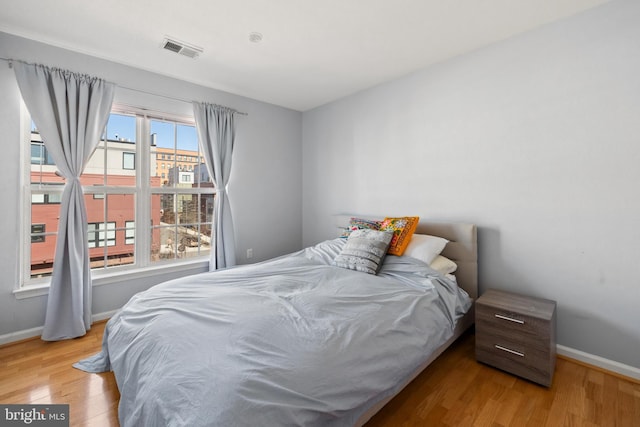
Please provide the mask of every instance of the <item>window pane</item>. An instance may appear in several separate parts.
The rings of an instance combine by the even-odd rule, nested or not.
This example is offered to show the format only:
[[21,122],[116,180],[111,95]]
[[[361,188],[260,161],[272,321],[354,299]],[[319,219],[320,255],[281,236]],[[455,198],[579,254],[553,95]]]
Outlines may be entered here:
[[[57,236],[54,234],[48,234],[42,238],[45,240],[41,242],[32,242],[30,254],[31,263],[30,272],[30,277],[35,278],[51,276],[53,269],[53,264],[56,241]],[[32,234],[32,240],[34,237]]]
[[132,187],[136,185],[135,154],[136,149],[134,143],[128,142],[122,142],[108,141],[107,172],[107,185],[114,186],[128,186]]
[[197,134],[195,126],[191,125],[177,124],[177,147],[183,154],[183,160],[187,160],[186,158],[187,154],[184,154],[184,150],[193,153],[192,155],[197,155],[198,149],[198,141]]
[[211,241],[210,237],[211,233],[211,224],[186,224],[177,227],[177,239],[178,237],[177,256],[180,258],[188,258],[208,255],[210,252],[210,247]]
[[156,204],[160,206],[158,219],[152,222],[152,244],[151,255],[152,261],[160,261],[170,259],[177,259],[207,256],[210,252],[214,194],[186,194],[174,193],[172,194],[152,194],[152,205]]
[[214,194],[203,194],[201,195],[193,195],[191,203],[186,206],[183,215],[186,221],[180,223],[178,230],[178,256],[186,257],[205,256],[210,252]]
[[136,144],[136,118],[135,116],[111,113],[106,128],[106,136],[108,141],[119,141],[132,143]]
[[[151,125],[152,139],[156,144],[152,146],[151,165],[152,176],[160,178],[160,185],[164,186],[190,188],[197,185],[201,179],[196,180],[195,172],[197,167],[201,162],[202,157],[199,151],[198,141],[195,126],[152,120]],[[210,180],[205,170],[204,181]]]
[[87,215],[87,223],[100,223],[105,222],[105,203],[106,201],[104,193],[100,193],[96,194],[84,194],[85,207]]
[[176,243],[177,239],[177,233],[175,227],[153,227],[152,232],[151,257],[151,261],[157,261],[168,260],[177,258],[177,247]]
[[179,258],[188,258],[200,256],[200,247],[202,242],[200,238],[199,228],[197,224],[191,224],[178,227],[178,239],[177,254]]
[[56,168],[52,158],[45,146],[39,133],[35,131],[32,131],[30,140],[31,148],[30,162],[31,182],[34,183],[63,182],[60,177],[55,176]]
[[135,177],[136,127],[136,117],[112,113],[108,121],[106,129],[106,140],[101,140],[88,162],[81,177],[83,185],[135,186],[136,182]]
[[200,197],[200,221],[205,223],[209,223],[213,222],[214,199],[215,195],[213,194],[202,194]]
[[[175,194],[153,194],[152,197],[152,206],[154,202],[159,200],[160,211],[159,209],[160,215],[159,222],[161,225],[174,224],[176,223],[176,211],[175,213],[177,199]],[[153,222],[152,225],[158,225],[157,223]]]
[[196,165],[194,159],[198,158],[200,154],[199,151],[197,132],[195,126],[185,125],[177,125],[177,129],[176,152],[181,155],[179,162],[176,162],[180,171],[180,178],[178,183],[187,187],[193,187],[195,183],[193,168]]
[[211,238],[212,224],[202,224],[201,226],[199,256],[209,256],[211,249]]
[[108,221],[113,222],[117,222],[117,228],[126,228],[126,222],[135,221],[135,196],[132,194],[108,194],[107,199]]
[[[57,232],[58,228],[58,220],[60,213],[60,204],[31,203],[31,225],[38,224],[43,224],[47,232]],[[39,200],[44,200],[48,194],[32,194],[32,201],[34,197]],[[52,253],[55,247],[51,247]]]
[[177,196],[179,201],[178,208],[178,215],[177,219],[179,224],[186,224],[197,223],[199,222],[198,213],[198,194],[178,194]]
[[[135,196],[131,194],[107,194],[107,210],[108,214],[106,229],[103,224],[103,232],[106,239],[107,251],[107,267],[134,263],[135,259],[134,255],[135,217],[136,213],[135,204]],[[129,233],[129,237],[127,239],[127,233]]]
[[203,158],[199,158],[199,163],[195,164],[193,168],[194,178],[196,186],[207,187],[214,187],[213,182]]
[[135,262],[134,247],[135,229],[134,225],[135,215],[135,196],[131,194],[102,194],[102,198],[96,198],[92,195],[85,195],[85,201],[87,205],[87,216],[89,220],[87,225],[88,243],[90,250],[91,268],[96,269],[131,264]]
[[199,203],[198,207],[199,213],[199,230],[198,228],[200,242],[199,251],[199,255],[202,256],[209,255],[211,247],[211,239],[213,227],[214,194],[201,194],[199,197]]
[[84,198],[87,215],[87,234],[90,258],[92,262],[92,269],[94,266],[94,261],[104,260],[104,250],[100,248],[104,246],[99,235],[100,225],[105,223],[105,207],[106,199],[104,194],[99,194],[97,198],[89,194],[85,194]]
[[[175,124],[157,120],[150,120],[151,142],[150,170],[151,174],[151,187],[165,186],[169,184],[166,179],[161,179],[162,173],[174,167],[173,162],[166,163],[165,158],[171,159],[175,151]],[[161,162],[157,161],[161,157]]]
[[[39,190],[31,193],[31,212],[30,237],[28,241],[30,245],[30,276],[33,278],[51,276],[53,261],[55,254],[56,236],[58,229],[60,210],[59,200],[62,193],[56,192],[51,192]],[[46,166],[46,155],[43,144],[39,144],[37,149],[43,156],[41,165],[31,165],[31,181],[38,184],[43,188],[53,185],[60,189],[64,181],[60,177],[55,175],[55,166]],[[34,145],[32,145],[32,162],[33,160]]]
[[159,226],[164,216],[164,211],[163,207],[162,200],[163,195],[157,194],[151,194],[151,226]]

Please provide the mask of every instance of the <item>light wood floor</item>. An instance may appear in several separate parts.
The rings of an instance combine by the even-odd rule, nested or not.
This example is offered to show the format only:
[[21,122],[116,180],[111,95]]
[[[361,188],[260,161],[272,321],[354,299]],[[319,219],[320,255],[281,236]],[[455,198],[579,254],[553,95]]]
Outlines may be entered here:
[[[367,427],[435,426],[581,426],[640,426],[640,383],[630,381],[563,359],[558,359],[553,385],[547,389],[478,363],[474,360],[474,334],[468,333],[461,338],[368,423]],[[118,390],[112,373],[88,374],[70,367],[73,362],[99,351],[104,323],[95,325],[85,338],[47,344],[37,339],[0,347],[0,403],[70,403],[71,426],[118,426],[117,415]]]

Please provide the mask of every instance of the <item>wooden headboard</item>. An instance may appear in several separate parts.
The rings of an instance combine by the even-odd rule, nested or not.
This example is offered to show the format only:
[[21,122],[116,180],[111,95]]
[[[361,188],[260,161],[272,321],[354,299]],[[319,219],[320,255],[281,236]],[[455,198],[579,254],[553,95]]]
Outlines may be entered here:
[[[421,221],[417,228],[416,233],[432,235],[445,238],[449,241],[442,253],[442,255],[454,261],[458,266],[457,270],[454,274],[460,287],[464,289],[474,300],[478,295],[478,267],[477,244],[477,227],[473,224],[461,223],[433,222]],[[354,215],[334,215],[334,222],[340,233],[348,226],[351,217],[356,217],[372,219],[383,219],[370,216]]]

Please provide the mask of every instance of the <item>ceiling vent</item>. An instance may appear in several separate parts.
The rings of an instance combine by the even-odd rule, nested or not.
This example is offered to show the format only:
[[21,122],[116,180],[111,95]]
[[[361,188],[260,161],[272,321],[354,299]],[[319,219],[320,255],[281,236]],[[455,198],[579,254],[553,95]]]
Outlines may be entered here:
[[163,40],[162,44],[162,48],[194,59],[198,57],[203,51],[203,49],[199,47],[192,45],[168,37]]

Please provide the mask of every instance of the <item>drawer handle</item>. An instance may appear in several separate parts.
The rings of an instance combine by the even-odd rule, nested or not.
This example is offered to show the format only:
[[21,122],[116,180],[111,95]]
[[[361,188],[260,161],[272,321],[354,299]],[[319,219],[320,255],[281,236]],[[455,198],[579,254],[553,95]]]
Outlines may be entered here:
[[495,314],[495,317],[500,319],[509,321],[520,324],[524,324],[526,322],[523,320],[517,319],[502,315],[498,314]]
[[525,354],[502,346],[496,344],[495,347],[497,349],[513,354],[521,357],[525,357]]

